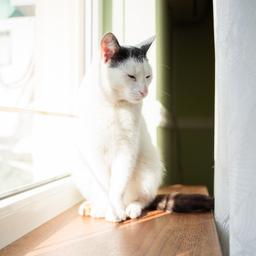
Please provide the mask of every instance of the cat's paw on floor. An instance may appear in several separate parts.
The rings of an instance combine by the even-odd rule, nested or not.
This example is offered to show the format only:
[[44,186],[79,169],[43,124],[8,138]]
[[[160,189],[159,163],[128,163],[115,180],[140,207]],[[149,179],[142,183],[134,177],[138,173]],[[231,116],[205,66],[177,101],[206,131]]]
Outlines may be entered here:
[[123,208],[117,209],[113,207],[109,206],[106,212],[106,214],[105,218],[107,221],[114,222],[120,222],[126,220],[127,217],[126,214],[125,210]]
[[140,203],[138,202],[134,202],[130,204],[126,207],[126,215],[132,219],[138,218],[141,215],[142,211],[142,207]]

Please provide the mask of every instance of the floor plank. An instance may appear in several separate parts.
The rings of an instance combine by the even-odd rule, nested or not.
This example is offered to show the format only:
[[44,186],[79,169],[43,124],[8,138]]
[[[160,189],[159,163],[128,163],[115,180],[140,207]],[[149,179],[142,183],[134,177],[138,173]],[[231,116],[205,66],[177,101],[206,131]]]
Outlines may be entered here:
[[[118,255],[123,256],[138,256],[142,255],[153,256],[160,255],[164,256],[181,255],[194,255],[198,256],[203,255],[221,255],[219,243],[212,213],[183,214],[179,213],[167,213],[159,211],[152,211],[147,213],[142,217],[136,220],[129,220],[119,224],[109,223],[101,219],[95,219],[87,217],[80,217],[77,213],[78,205],[77,205],[38,228],[0,251],[0,256],[34,256],[38,255],[57,256],[68,256],[72,255],[77,256],[85,256],[89,255],[98,256]],[[185,193],[196,193],[207,194],[206,188],[201,186],[186,186],[176,185],[161,190],[161,193],[175,191]]]

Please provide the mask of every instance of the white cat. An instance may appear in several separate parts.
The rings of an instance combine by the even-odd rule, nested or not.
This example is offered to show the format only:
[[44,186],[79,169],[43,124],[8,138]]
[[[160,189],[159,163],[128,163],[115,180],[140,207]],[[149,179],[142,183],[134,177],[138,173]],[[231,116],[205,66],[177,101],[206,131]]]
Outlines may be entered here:
[[[162,180],[163,169],[155,148],[152,144],[144,119],[141,112],[143,99],[148,95],[148,87],[152,79],[152,71],[147,59],[146,54],[154,39],[152,38],[135,47],[128,47],[120,46],[115,36],[111,32],[102,37],[101,46],[101,60],[94,66],[82,84],[78,99],[79,115],[76,145],[80,155],[80,163],[74,175],[76,183],[81,193],[91,204],[90,216],[95,217],[104,217],[107,221],[118,222],[124,220],[128,217],[135,218],[140,216],[143,208],[149,204],[155,197]],[[79,213],[84,213],[82,205]]]

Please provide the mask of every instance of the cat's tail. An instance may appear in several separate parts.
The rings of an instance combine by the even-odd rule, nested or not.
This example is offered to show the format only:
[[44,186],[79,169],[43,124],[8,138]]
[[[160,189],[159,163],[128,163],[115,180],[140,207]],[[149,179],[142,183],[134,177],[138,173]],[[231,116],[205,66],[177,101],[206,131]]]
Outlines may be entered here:
[[171,194],[161,194],[157,195],[155,199],[152,201],[148,207],[146,207],[146,210],[162,210],[172,212],[194,213],[195,212],[208,212],[214,209],[214,199],[211,197],[206,195],[198,194],[187,194],[173,193]]

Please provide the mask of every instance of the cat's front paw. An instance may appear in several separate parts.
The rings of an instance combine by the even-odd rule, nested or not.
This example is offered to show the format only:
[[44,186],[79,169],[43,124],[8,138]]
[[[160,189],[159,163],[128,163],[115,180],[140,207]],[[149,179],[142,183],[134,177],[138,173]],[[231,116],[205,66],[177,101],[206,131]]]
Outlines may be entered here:
[[141,215],[142,211],[142,207],[140,203],[138,202],[132,202],[134,203],[130,203],[126,208],[126,212],[127,216],[131,218],[132,219],[138,218]]
[[123,207],[119,207],[119,208],[111,206],[109,206],[106,212],[105,218],[107,221],[114,222],[120,222],[126,220],[127,216],[126,217],[126,213]]

